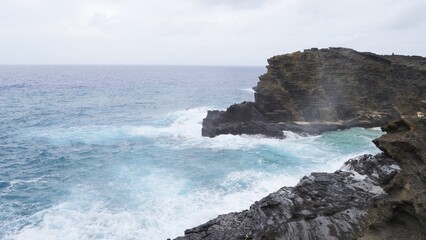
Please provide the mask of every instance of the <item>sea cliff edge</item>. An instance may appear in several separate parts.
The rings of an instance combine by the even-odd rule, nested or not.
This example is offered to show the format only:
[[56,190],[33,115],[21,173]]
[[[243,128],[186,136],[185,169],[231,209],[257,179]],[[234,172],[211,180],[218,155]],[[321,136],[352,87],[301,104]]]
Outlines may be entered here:
[[284,187],[255,203],[246,211],[225,214],[197,227],[185,231],[185,236],[175,239],[365,239],[426,239],[426,117],[426,58],[417,56],[381,55],[360,52],[345,48],[335,48],[313,49],[273,57],[268,60],[267,73],[261,76],[255,89],[255,101],[231,105],[226,111],[209,111],[203,122],[202,136],[212,137],[222,134],[260,134],[272,137],[285,138],[284,131],[311,134],[319,134],[326,131],[356,127],[381,127],[386,134],[374,140],[374,144],[383,152],[374,156],[364,155],[348,160],[341,169],[333,173],[313,173],[303,178],[295,187]]

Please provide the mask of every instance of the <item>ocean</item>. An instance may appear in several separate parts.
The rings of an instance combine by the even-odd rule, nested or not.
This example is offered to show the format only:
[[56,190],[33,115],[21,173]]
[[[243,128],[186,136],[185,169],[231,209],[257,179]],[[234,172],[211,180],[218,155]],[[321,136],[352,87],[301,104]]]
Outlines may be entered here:
[[267,71],[265,67],[151,66],[0,66],[0,239],[166,239],[183,235],[184,230],[196,226],[225,213],[247,209],[253,202],[284,186],[294,186],[301,177],[315,171],[333,172],[341,167],[344,161],[361,154],[380,152],[371,141],[382,134],[380,130],[357,128],[304,137],[288,132],[288,139],[276,139],[259,136],[245,136],[222,135],[215,138],[201,137],[201,124],[209,109],[224,109],[234,103],[254,100],[252,87],[256,85],[259,76]]

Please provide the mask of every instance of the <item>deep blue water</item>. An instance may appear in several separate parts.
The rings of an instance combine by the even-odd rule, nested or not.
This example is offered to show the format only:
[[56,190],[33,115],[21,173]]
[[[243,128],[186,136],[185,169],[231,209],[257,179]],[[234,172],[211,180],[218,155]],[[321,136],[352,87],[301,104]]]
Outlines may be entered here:
[[258,136],[221,136],[212,139],[201,137],[201,123],[208,109],[223,109],[233,103],[253,99],[251,87],[255,86],[259,76],[267,70],[263,67],[134,66],[0,66],[0,239],[164,239],[182,235],[185,229],[202,223],[222,213],[246,209],[253,202],[285,185],[295,185],[300,177],[314,171],[335,171],[349,158],[364,153],[378,153],[371,140],[380,135],[380,131],[358,128],[309,137],[292,136],[286,140],[271,139]]

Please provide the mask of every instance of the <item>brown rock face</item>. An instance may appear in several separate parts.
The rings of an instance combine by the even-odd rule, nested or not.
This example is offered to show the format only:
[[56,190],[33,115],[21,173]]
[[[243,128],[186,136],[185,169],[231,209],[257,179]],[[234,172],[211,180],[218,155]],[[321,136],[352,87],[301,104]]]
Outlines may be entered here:
[[373,141],[377,146],[396,161],[401,168],[401,172],[395,177],[390,185],[385,190],[389,195],[384,199],[378,202],[377,207],[372,210],[378,215],[374,218],[374,223],[361,239],[426,239],[426,118],[410,118],[400,120],[390,123],[381,129],[389,133]]
[[[419,57],[387,56],[381,56],[370,53],[361,53],[350,49],[338,48],[329,48],[331,49],[309,50],[272,57],[269,61],[268,72],[261,77],[256,88],[256,103],[264,109],[266,114],[273,119],[276,115],[279,121],[335,121],[352,119],[357,117],[367,120],[374,118],[379,118],[385,115],[413,115],[422,108],[419,99],[424,99],[426,92],[426,59]],[[287,114],[279,114],[283,110]]]
[[[246,106],[241,106],[239,113],[234,117],[233,111],[216,112],[207,116],[203,125],[203,136],[213,137],[220,134],[250,134],[250,128],[238,126],[242,123],[256,127],[256,133],[272,136],[282,135],[282,130],[289,130],[298,132],[319,133],[325,131],[358,126],[365,127],[380,126],[393,119],[397,119],[401,116],[411,116],[417,113],[426,111],[426,58],[413,56],[384,56],[371,53],[363,53],[343,48],[330,48],[328,49],[312,49],[273,57],[268,60],[267,73],[261,76],[257,85],[254,106],[248,109],[256,108],[264,120],[257,117],[255,121],[240,118]],[[309,122],[299,126],[298,121]]]

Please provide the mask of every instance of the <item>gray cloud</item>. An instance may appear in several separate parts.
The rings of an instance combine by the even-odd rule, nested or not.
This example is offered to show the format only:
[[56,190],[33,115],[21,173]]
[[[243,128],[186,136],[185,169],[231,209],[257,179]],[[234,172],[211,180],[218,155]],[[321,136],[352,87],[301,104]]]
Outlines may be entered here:
[[266,59],[274,55],[315,47],[343,46],[365,51],[405,54],[426,55],[426,22],[424,13],[426,8],[423,0],[400,1],[384,0],[371,1],[367,0],[329,0],[323,1],[301,0],[229,1],[197,0],[170,1],[164,0],[151,1],[145,0],[76,0],[72,1],[58,0],[2,0],[0,4],[0,64],[19,64],[23,63],[46,64],[52,63],[57,64],[186,64],[243,65],[266,65]]
[[274,0],[225,0],[198,0],[201,4],[214,5],[219,6],[217,5],[229,6],[236,9],[242,9],[257,8],[274,1]]
[[394,29],[401,29],[414,28],[420,25],[425,24],[426,18],[425,11],[426,13],[426,2],[415,4],[410,4],[410,3],[400,6],[396,9],[392,9],[388,16],[389,20],[387,23],[387,25]]

